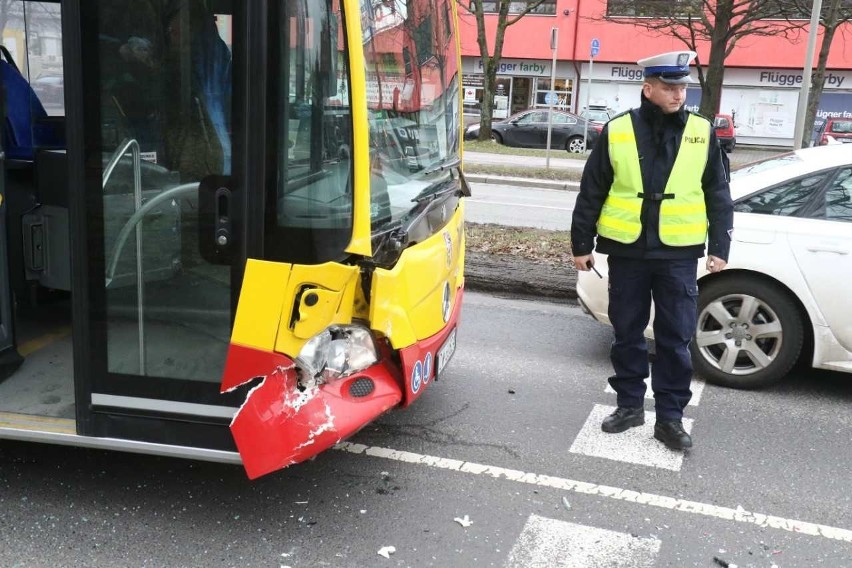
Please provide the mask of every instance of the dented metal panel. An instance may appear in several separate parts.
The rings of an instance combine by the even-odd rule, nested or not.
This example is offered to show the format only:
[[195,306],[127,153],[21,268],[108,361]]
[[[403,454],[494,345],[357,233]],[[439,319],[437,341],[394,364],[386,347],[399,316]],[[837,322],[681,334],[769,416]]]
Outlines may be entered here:
[[[249,477],[254,478],[309,458],[349,436],[387,410],[399,404],[402,398],[400,377],[394,375],[394,370],[379,363],[363,371],[325,382],[301,375],[296,363],[299,352],[308,340],[335,324],[350,324],[355,309],[359,268],[330,263],[318,266],[304,266],[248,260],[221,386],[223,393],[252,381],[258,381],[231,422],[231,431]],[[366,376],[372,383],[367,396],[363,395],[364,389],[349,390],[349,385]]]
[[464,202],[460,201],[458,207],[444,228],[422,242],[404,251],[395,267],[390,270],[378,269],[374,272],[371,291],[370,324],[373,329],[387,337],[394,348],[400,349],[432,336],[444,328],[456,298],[456,292],[463,287],[464,249]]

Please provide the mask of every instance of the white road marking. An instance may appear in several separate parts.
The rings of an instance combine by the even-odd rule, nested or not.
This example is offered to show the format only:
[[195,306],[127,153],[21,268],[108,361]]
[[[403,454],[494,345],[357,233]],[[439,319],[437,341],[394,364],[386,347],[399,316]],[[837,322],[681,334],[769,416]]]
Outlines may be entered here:
[[[617,434],[604,433],[601,429],[601,421],[614,411],[615,407],[595,405],[569,451],[573,453],[677,471],[681,470],[684,453],[670,450],[653,437],[654,424],[656,417],[654,412],[645,411],[645,424]],[[691,432],[692,420],[684,418],[683,423],[685,431]]]
[[653,568],[661,547],[661,541],[651,538],[640,538],[624,533],[556,520],[531,514],[509,555],[505,568]]
[[717,518],[795,533],[822,537],[828,539],[852,543],[852,530],[748,511],[738,506],[736,509],[648,493],[540,474],[410,452],[347,442],[342,442],[333,447],[340,451],[458,472],[491,477],[521,483],[652,506],[669,510]]
[[[691,406],[698,406],[706,383],[700,379],[693,378],[691,385],[692,397],[688,405]],[[653,400],[653,392],[650,383],[650,377],[645,379],[646,387],[645,399],[649,399]],[[616,393],[608,383],[605,389],[606,393],[612,394]]]

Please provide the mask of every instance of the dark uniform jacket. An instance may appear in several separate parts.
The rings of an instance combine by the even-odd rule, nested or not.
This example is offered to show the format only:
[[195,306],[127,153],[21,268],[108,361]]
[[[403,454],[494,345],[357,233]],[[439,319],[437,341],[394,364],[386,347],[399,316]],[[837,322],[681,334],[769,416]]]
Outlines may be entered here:
[[[600,253],[616,256],[651,259],[678,259],[699,258],[704,255],[704,245],[690,246],[666,246],[659,239],[659,214],[661,201],[644,200],[641,213],[642,231],[636,242],[627,245],[599,236],[595,247],[596,225],[614,178],[609,154],[608,127],[605,126],[595,147],[591,152],[584,170],[572,220],[572,249],[575,256],[588,255],[595,249]],[[637,142],[643,185],[637,192],[643,191],[647,194],[663,193],[676,157],[689,112],[683,109],[675,113],[664,114],[660,108],[643,97],[641,107],[630,111]],[[702,181],[709,227],[708,232],[708,254],[727,261],[729,252],[733,225],[733,210],[728,181],[728,168],[727,157],[719,147],[715,134],[711,127],[710,150]],[[671,191],[677,193],[676,183]]]

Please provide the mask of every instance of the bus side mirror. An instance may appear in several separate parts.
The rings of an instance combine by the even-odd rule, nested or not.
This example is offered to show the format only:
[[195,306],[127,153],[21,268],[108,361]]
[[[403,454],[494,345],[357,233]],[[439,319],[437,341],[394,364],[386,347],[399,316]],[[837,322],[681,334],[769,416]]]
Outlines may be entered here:
[[231,189],[232,177],[212,175],[206,177],[199,183],[198,194],[198,208],[199,212],[198,231],[200,255],[208,262],[212,264],[231,265],[237,256],[237,235],[234,229],[234,212],[235,200]]

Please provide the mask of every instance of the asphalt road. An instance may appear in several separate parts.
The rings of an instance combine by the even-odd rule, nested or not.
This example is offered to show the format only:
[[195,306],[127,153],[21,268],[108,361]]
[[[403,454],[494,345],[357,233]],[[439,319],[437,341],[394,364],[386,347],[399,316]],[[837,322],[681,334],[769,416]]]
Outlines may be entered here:
[[529,227],[556,230],[566,230],[570,228],[572,214],[577,195],[575,191],[522,187],[502,184],[482,183],[471,183],[472,196],[466,199],[466,220],[475,223],[495,223],[508,226]]
[[[695,397],[686,417],[697,446],[685,456],[667,451],[651,438],[650,425],[617,436],[600,433],[599,418],[615,400],[605,389],[610,331],[573,307],[468,294],[463,312],[458,351],[444,374],[412,408],[390,413],[357,435],[350,445],[251,483],[236,466],[41,445],[0,441],[0,567],[122,566],[349,567],[416,566],[457,567],[712,567],[714,556],[742,567],[845,567],[852,556],[852,508],[849,489],[852,383],[847,375],[800,371],[769,391],[741,392],[694,384]],[[387,560],[377,553],[388,545],[396,548]]]

